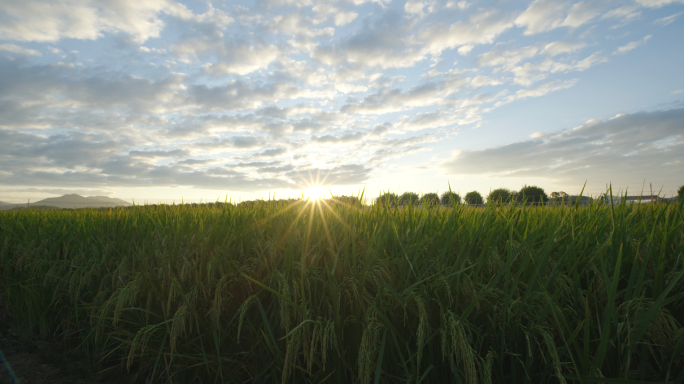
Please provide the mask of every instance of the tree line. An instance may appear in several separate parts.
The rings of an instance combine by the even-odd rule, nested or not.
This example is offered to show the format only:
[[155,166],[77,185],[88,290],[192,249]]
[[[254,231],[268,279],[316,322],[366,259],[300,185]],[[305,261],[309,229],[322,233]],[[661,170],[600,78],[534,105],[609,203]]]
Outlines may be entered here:
[[[379,204],[387,204],[395,206],[400,205],[425,205],[432,206],[436,205],[469,204],[471,205],[484,204],[484,197],[477,191],[473,191],[466,193],[462,198],[458,193],[451,191],[446,191],[440,195],[437,193],[427,193],[420,196],[414,192],[405,192],[400,195],[390,192],[383,192],[374,201]],[[537,203],[547,202],[550,200],[559,200],[567,199],[570,197],[564,192],[553,192],[549,197],[543,189],[537,186],[525,186],[518,191],[503,188],[495,189],[488,194],[488,201],[500,203],[519,202],[523,201]]]
[[[417,205],[431,206],[461,204],[467,204],[471,205],[484,204],[484,197],[477,191],[468,192],[463,197],[458,193],[451,191],[447,191],[441,194],[435,193],[426,193],[421,196],[415,192],[405,192],[400,195],[388,191],[382,193],[373,201],[377,204],[396,206]],[[518,191],[502,188],[492,190],[487,197],[487,202],[500,203],[525,202],[529,203],[566,202],[574,202],[575,197],[561,191],[555,191],[547,195],[543,188],[531,185],[525,185]],[[275,200],[257,200],[243,201],[237,205],[281,204],[279,203],[291,204],[300,200],[306,200],[303,198],[290,198]],[[358,197],[341,195],[325,199],[326,204],[334,204],[357,205],[361,203]],[[678,189],[678,197],[684,198],[684,185]]]

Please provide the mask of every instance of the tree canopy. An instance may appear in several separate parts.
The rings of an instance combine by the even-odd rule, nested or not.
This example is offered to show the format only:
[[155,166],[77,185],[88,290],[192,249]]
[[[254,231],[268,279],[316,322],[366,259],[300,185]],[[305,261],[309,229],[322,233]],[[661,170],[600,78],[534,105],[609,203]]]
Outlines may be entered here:
[[441,196],[441,203],[444,205],[448,205],[452,204],[452,201],[456,203],[456,204],[460,204],[461,202],[461,198],[458,194],[454,192],[446,191]]
[[543,188],[535,186],[525,186],[517,193],[516,197],[517,201],[522,202],[522,201],[539,203],[537,202],[546,202],[549,200]]
[[420,201],[421,204],[429,206],[438,205],[440,204],[440,198],[438,194],[436,193],[428,193],[423,195]]
[[684,199],[684,185],[682,186],[678,189],[678,195],[680,199]]
[[562,201],[569,202],[569,195],[566,193],[562,191],[558,192],[552,192],[549,197],[552,201],[556,201],[558,202]]
[[494,190],[490,192],[488,199],[488,201],[497,202],[509,202],[512,196],[512,191],[508,189],[504,188],[500,188]]
[[384,192],[386,193],[381,193],[379,197],[377,198],[376,199],[376,203],[383,205],[395,206],[397,205],[399,201],[399,197],[397,194],[390,192]]
[[416,205],[420,202],[420,198],[418,194],[414,192],[404,192],[401,196],[399,200],[399,204],[402,205]]
[[484,202],[482,195],[479,192],[475,191],[471,191],[466,194],[464,199],[465,203],[470,204],[483,204]]

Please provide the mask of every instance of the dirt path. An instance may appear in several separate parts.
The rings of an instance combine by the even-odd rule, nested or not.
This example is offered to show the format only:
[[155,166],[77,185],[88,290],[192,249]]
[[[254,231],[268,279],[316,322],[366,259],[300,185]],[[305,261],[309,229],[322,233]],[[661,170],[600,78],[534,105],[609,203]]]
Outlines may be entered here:
[[[81,384],[123,384],[144,383],[144,380],[136,380],[135,375],[120,373],[108,373],[102,377],[97,377],[89,374],[85,368],[77,362],[74,356],[69,355],[61,345],[36,338],[29,340],[22,340],[17,334],[13,326],[10,312],[0,300],[0,349],[6,360],[5,364],[0,364],[0,384],[64,384],[68,383]],[[14,379],[8,372],[8,365],[14,374]]]

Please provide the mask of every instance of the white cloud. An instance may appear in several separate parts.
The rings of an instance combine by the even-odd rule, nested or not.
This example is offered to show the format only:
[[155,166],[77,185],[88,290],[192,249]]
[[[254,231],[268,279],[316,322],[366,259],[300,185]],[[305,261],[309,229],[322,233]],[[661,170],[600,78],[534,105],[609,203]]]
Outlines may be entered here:
[[662,7],[666,5],[673,4],[684,3],[684,0],[636,0],[637,3],[643,6],[653,8],[658,8]]
[[571,53],[581,49],[587,45],[583,42],[556,41],[548,44],[544,46],[542,52],[554,56],[567,53]]
[[423,9],[426,5],[426,4],[419,0],[409,0],[405,3],[404,8],[405,12],[407,13],[419,15],[423,15]]
[[23,41],[51,42],[66,38],[92,40],[102,37],[105,32],[122,32],[130,36],[140,44],[150,38],[158,37],[165,23],[159,18],[159,14],[163,13],[186,20],[215,23],[223,28],[232,21],[230,17],[210,6],[210,10],[202,15],[195,15],[183,5],[170,0],[102,0],[95,3],[87,0],[58,0],[47,2],[39,0],[22,0],[1,2],[0,11],[6,15],[0,26],[0,39]]
[[470,86],[474,88],[480,88],[478,87],[488,86],[499,85],[503,83],[499,81],[488,77],[486,76],[480,75],[473,78],[470,83]]
[[684,11],[683,11],[671,15],[666,17],[661,18],[654,21],[654,24],[665,26],[666,26],[674,22],[677,18],[683,14],[684,14]]
[[447,49],[453,48],[459,46],[483,44],[489,44],[493,42],[495,38],[513,26],[513,15],[493,9],[487,9],[478,11],[470,16],[465,20],[459,21],[448,26],[440,24],[425,29],[419,32],[419,36],[428,46],[430,54],[436,55]]
[[12,44],[0,44],[0,51],[5,51],[21,55],[32,56],[40,56],[42,55],[39,51],[31,49],[26,48]]
[[172,51],[180,61],[187,63],[206,62],[202,66],[204,70],[210,73],[223,75],[228,74],[246,75],[255,71],[266,68],[280,56],[280,50],[275,46],[256,41],[234,40],[225,39],[219,34],[213,33],[207,35],[185,38],[173,46]]
[[358,14],[359,13],[353,12],[342,12],[337,14],[336,14],[334,18],[335,24],[337,26],[342,26],[350,23],[357,18]]
[[[581,60],[571,59],[556,61],[550,57],[580,49],[585,45],[581,43],[555,42],[548,44],[541,49],[537,46],[530,46],[504,51],[498,48],[478,56],[478,65],[496,67],[495,72],[501,70],[515,74],[514,83],[529,86],[548,77],[549,74],[577,71],[583,71],[598,63],[607,61],[599,51]],[[539,62],[522,62],[535,57],[539,52],[547,53],[551,56]]]
[[525,34],[530,35],[552,30],[561,27],[567,27],[576,28],[588,22],[599,15],[601,7],[599,1],[583,1],[570,5],[570,1],[560,0],[535,0],[525,11],[516,18],[515,23],[517,26],[526,28]]
[[334,86],[337,91],[344,93],[366,92],[368,89],[366,86],[350,84],[348,83],[335,83]]
[[312,135],[310,139],[311,143],[322,144],[336,144],[357,142],[362,140],[367,137],[367,132],[356,132],[354,133],[347,133],[343,135],[339,136],[329,135],[322,136]]
[[517,91],[515,95],[515,99],[520,99],[530,97],[539,97],[547,94],[554,91],[565,89],[569,88],[576,84],[577,80],[566,81],[554,80],[539,85],[534,87]]
[[639,11],[637,6],[628,5],[613,9],[607,12],[602,15],[601,19],[621,19],[623,24],[624,24],[639,18],[641,15],[641,11]]
[[[466,125],[476,123],[480,121],[481,117],[478,109],[474,107],[469,108],[464,108],[456,111],[444,108],[439,109],[434,112],[419,113],[412,117],[408,116],[401,117],[393,128],[393,131],[403,132],[414,131],[459,125]],[[429,141],[436,141],[437,137],[431,137]],[[414,141],[410,144],[416,144]]]
[[251,73],[260,69],[265,68],[278,57],[278,50],[273,46],[268,46],[256,48],[252,46],[249,47],[243,46],[238,49],[230,52],[231,56],[215,64],[209,63],[204,65],[202,68],[211,73],[230,74],[245,75]]
[[447,2],[446,7],[446,8],[451,9],[457,9],[464,10],[469,7],[472,3],[468,3],[467,1],[457,1],[451,0]]
[[464,56],[471,52],[474,47],[473,45],[469,44],[468,45],[464,45],[460,47],[459,46],[458,53]]
[[268,24],[269,29],[276,33],[280,33],[290,35],[299,35],[307,37],[328,36],[333,36],[335,31],[333,27],[319,28],[314,28],[311,20],[297,12],[273,16]]
[[622,54],[630,51],[636,48],[641,45],[645,44],[652,36],[653,35],[647,35],[642,39],[635,41],[629,43],[623,46],[617,48],[614,54]]
[[539,51],[539,48],[535,46],[529,46],[525,47],[503,51],[500,47],[485,53],[478,56],[478,65],[483,66],[501,66],[505,68],[511,68],[522,61],[536,56]]

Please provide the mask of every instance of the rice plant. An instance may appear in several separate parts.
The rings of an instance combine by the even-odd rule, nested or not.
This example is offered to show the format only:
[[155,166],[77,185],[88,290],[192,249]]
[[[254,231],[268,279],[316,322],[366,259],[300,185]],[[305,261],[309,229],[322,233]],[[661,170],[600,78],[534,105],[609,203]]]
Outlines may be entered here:
[[177,383],[513,383],[682,382],[684,378],[684,205],[608,205],[537,207],[494,204],[481,209],[455,203],[447,207],[377,205],[363,206],[356,200],[326,200],[234,204],[137,206],[127,209],[56,211],[12,211],[0,213],[0,292],[25,336],[36,334],[70,343],[85,356],[95,373],[118,367],[139,372],[150,382]]

